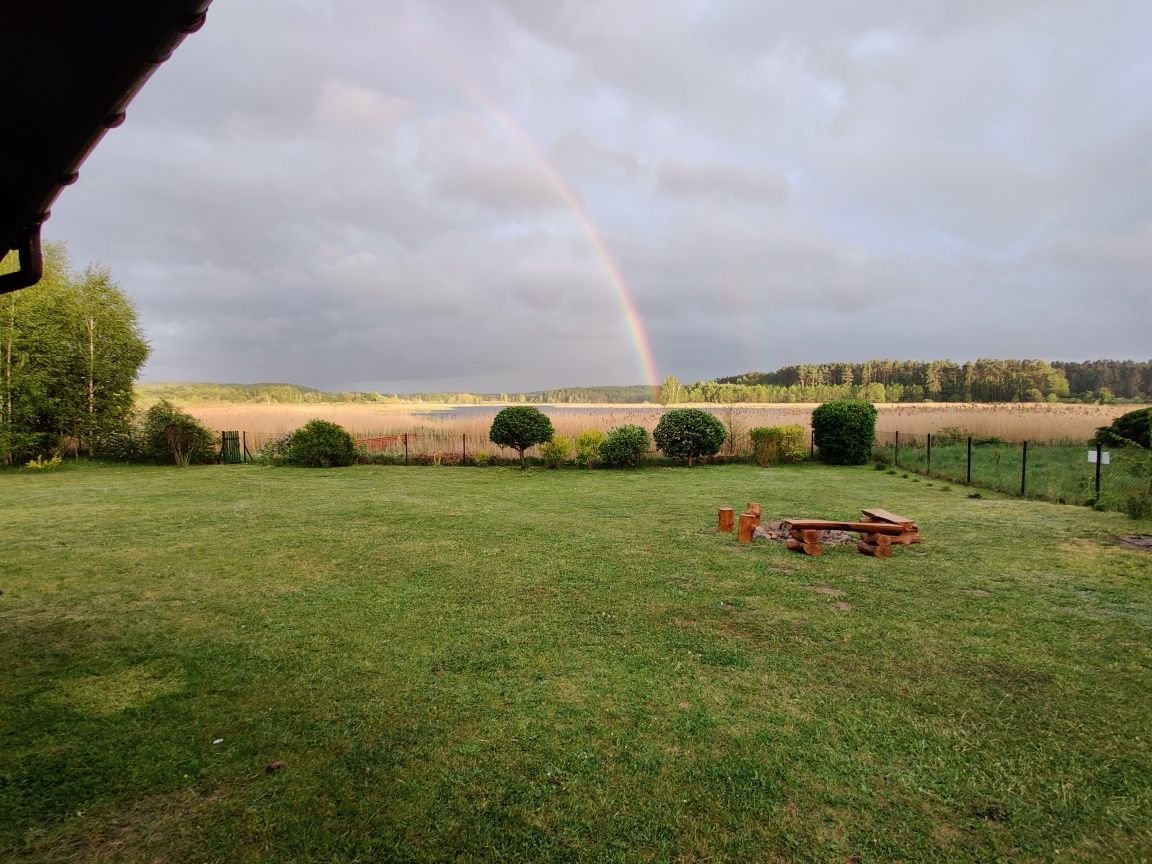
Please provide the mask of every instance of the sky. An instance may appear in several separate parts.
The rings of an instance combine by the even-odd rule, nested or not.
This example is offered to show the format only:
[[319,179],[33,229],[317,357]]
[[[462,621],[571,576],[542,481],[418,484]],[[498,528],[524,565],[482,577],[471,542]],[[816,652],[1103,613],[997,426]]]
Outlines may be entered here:
[[941,4],[912,0],[728,0],[214,0],[204,29],[188,38],[130,105],[126,124],[108,133],[54,206],[44,237],[67,242],[75,265],[101,262],[135,303],[152,350],[143,381],[290,382],[332,390],[493,392],[658,381],[668,374],[692,381],[797,363],[1009,357],[1071,360],[1152,358],[1152,5],[1143,0],[983,0]]

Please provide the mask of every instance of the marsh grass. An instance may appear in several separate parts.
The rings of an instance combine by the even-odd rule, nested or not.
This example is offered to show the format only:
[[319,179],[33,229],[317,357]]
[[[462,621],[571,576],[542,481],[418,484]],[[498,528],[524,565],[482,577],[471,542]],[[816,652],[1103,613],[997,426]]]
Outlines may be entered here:
[[[0,653],[5,663],[0,712],[0,859],[15,861],[1051,861],[1140,861],[1152,856],[1152,754],[1146,697],[1152,690],[1152,595],[1148,553],[1111,544],[1112,535],[1141,529],[1122,516],[1024,501],[949,495],[869,469],[719,467],[628,472],[373,467],[321,470],[220,466],[187,469],[66,467],[57,472],[0,473]],[[916,517],[925,541],[878,561],[841,546],[809,559],[762,540],[744,548],[715,531],[716,509],[760,500],[767,520],[796,515],[848,518],[872,504]]]

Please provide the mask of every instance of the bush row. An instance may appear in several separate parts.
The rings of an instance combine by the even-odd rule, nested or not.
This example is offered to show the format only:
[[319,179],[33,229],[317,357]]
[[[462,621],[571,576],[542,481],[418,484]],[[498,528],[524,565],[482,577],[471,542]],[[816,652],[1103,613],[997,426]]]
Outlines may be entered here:
[[[530,447],[539,446],[539,463],[554,468],[573,463],[582,467],[634,468],[640,465],[651,453],[653,441],[666,458],[688,463],[717,456],[728,435],[723,424],[711,413],[695,408],[671,409],[662,415],[651,437],[641,425],[625,424],[605,434],[596,429],[583,432],[574,439],[555,434],[550,418],[533,406],[512,406],[499,411],[490,428],[489,439],[499,446],[516,450],[521,467],[529,464],[525,453]],[[291,435],[271,442],[261,451],[261,461],[272,464],[292,464],[325,467],[347,465],[357,461],[373,464],[388,464],[401,461],[398,455],[358,453],[350,436],[339,425],[315,419]],[[843,402],[824,404],[813,414],[818,443],[825,460],[847,465],[867,461],[875,435],[875,408],[867,403]],[[763,466],[800,461],[806,454],[804,426],[754,428],[750,433],[757,464]],[[414,464],[489,464],[509,461],[484,453],[474,453],[470,459],[461,454],[411,455],[405,460]]]
[[[671,409],[662,415],[651,437],[644,427],[627,423],[608,432],[588,430],[571,439],[555,433],[549,418],[534,406],[512,406],[497,413],[488,435],[492,443],[517,450],[521,467],[529,463],[524,451],[538,444],[541,457],[533,462],[556,468],[570,463],[582,467],[633,468],[652,457],[653,442],[667,459],[692,464],[699,460],[715,458],[729,435],[724,426],[713,414],[696,408]],[[162,400],[100,441],[100,455],[106,459],[187,465],[211,463],[218,459],[216,436],[201,423],[166,400]],[[357,447],[350,434],[338,424],[316,418],[290,434],[270,441],[261,451],[258,460],[266,464],[317,467],[340,467],[355,463],[390,464],[402,461],[397,453],[369,453]],[[863,464],[870,454],[875,435],[876,408],[868,403],[847,400],[822,404],[813,413],[814,439],[824,461],[836,464]],[[807,455],[804,426],[757,427],[749,431],[757,464],[763,466],[800,461]],[[469,455],[451,453],[410,455],[406,461],[413,464],[504,464],[511,461],[482,451]]]

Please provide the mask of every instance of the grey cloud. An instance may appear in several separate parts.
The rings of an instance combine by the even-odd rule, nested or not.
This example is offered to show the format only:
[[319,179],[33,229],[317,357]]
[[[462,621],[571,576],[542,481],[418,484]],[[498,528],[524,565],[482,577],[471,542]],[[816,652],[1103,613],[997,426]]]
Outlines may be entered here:
[[384,93],[378,90],[336,78],[325,81],[320,96],[317,110],[319,122],[334,135],[368,141],[374,144],[387,142],[393,135],[403,114],[411,107],[407,101]]
[[673,159],[662,164],[657,181],[661,191],[672,195],[690,197],[724,197],[756,204],[775,204],[785,200],[788,193],[787,179],[766,169],[720,163],[686,163]]
[[807,4],[672,1],[657,14],[638,0],[478,0],[474,3],[330,0],[288,3],[214,3],[207,23],[161,68],[130,108],[127,125],[109,133],[58,203],[46,234],[69,242],[75,261],[102,260],[136,301],[155,352],[145,374],[154,379],[294,380],[326,387],[514,389],[580,383],[635,383],[642,376],[612,266],[641,314],[661,372],[690,379],[837,357],[1027,354],[1049,358],[1147,354],[1144,306],[1152,213],[1152,70],[1146,58],[1152,7],[1130,0],[1099,8],[1069,0],[927,4],[914,0]]
[[563,207],[562,199],[538,168],[529,164],[511,162],[497,163],[484,163],[477,160],[456,160],[441,167],[434,176],[434,189],[444,196],[497,211],[540,210],[555,210]]

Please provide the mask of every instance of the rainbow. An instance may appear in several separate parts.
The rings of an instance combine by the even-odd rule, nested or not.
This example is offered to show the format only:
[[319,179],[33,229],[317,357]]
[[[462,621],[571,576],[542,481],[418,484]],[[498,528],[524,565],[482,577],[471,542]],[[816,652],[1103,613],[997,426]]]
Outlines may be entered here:
[[551,187],[575,217],[603,266],[619,305],[646,383],[655,390],[660,385],[653,354],[648,337],[631,292],[599,229],[571,186],[550,163],[521,125],[507,112],[489,98],[473,83],[459,74],[447,63],[441,62],[425,48],[412,45],[418,54],[454,84],[471,101],[482,109],[533,158]]
[[630,290],[602,235],[585,207],[573,189],[553,167],[544,155],[516,122],[504,111],[493,105],[483,106],[500,124],[534,159],[550,185],[572,213],[586,235],[605,270],[621,310],[647,385],[656,389],[659,385],[654,358],[648,337]]

